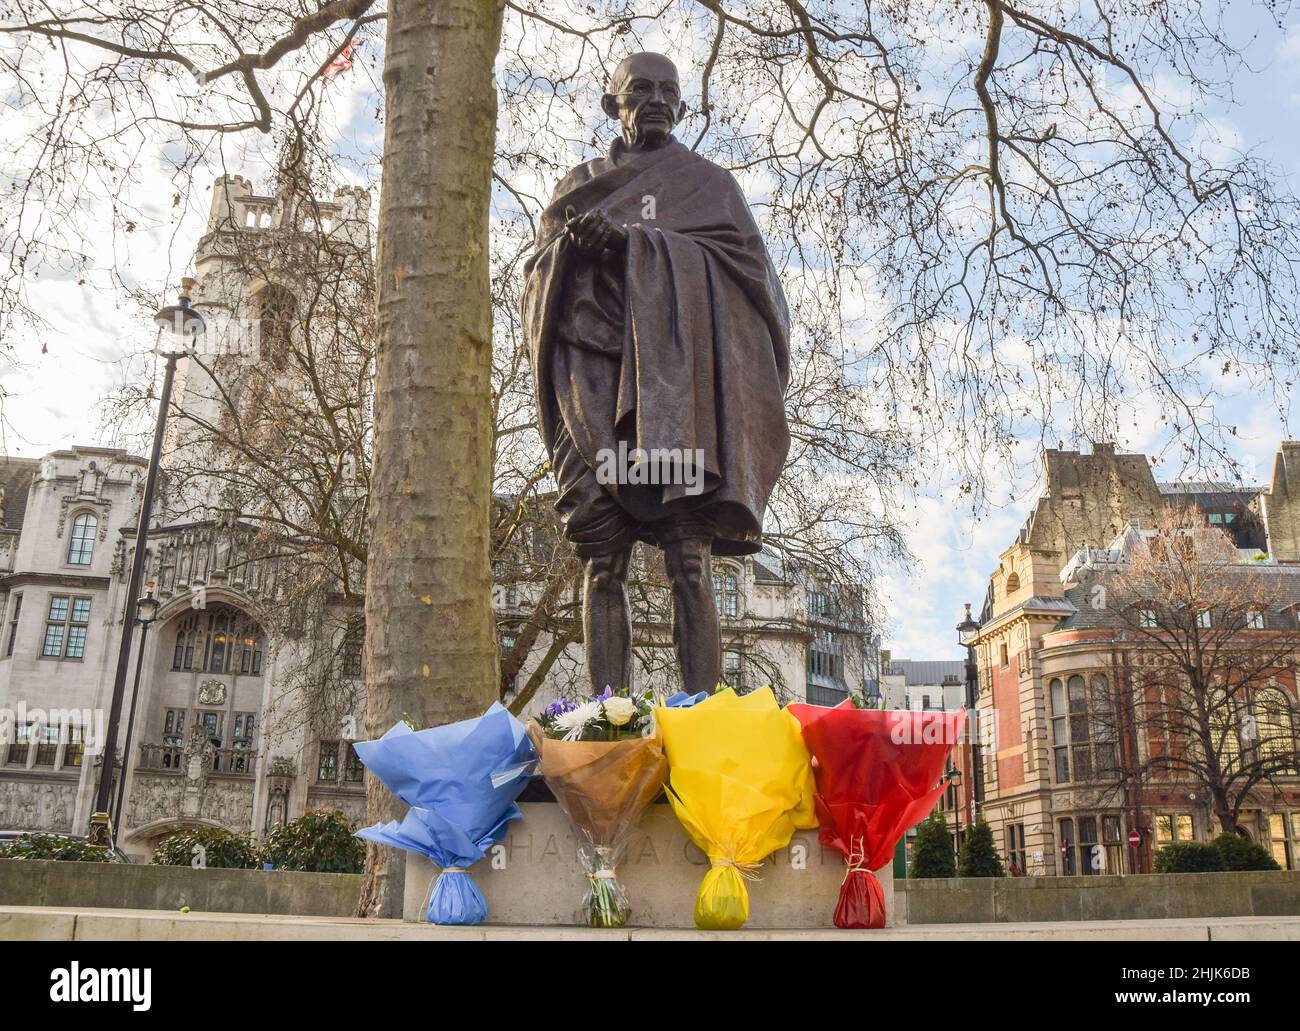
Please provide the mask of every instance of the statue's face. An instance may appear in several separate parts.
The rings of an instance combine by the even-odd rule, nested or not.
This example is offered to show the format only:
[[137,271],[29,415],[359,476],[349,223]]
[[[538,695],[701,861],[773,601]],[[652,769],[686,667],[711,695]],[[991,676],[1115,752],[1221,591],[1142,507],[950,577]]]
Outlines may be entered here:
[[602,97],[602,108],[610,117],[619,119],[625,139],[632,144],[657,144],[670,136],[675,125],[686,114],[676,68],[665,56],[654,54],[640,54],[629,58],[620,64],[611,83],[611,91]]

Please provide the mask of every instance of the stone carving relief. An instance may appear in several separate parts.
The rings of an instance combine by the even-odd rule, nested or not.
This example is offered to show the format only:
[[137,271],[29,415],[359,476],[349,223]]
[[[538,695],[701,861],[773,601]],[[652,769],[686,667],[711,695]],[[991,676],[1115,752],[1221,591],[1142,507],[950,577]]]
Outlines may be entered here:
[[205,706],[225,706],[228,688],[221,681],[209,680],[200,683],[198,690],[198,702]]
[[70,782],[36,782],[8,780],[0,782],[0,827],[7,830],[40,831],[71,833],[77,786]]
[[230,830],[241,833],[252,830],[252,809],[253,799],[251,783],[212,783],[203,797],[200,814],[203,818],[216,821]]
[[308,808],[332,810],[337,809],[343,812],[349,821],[355,824],[365,824],[366,806],[364,795],[349,796],[331,795],[320,795],[312,794],[308,800]]
[[178,817],[181,807],[181,782],[173,776],[137,774],[132,783],[131,793],[127,801],[124,822],[127,827],[137,827],[157,820]]

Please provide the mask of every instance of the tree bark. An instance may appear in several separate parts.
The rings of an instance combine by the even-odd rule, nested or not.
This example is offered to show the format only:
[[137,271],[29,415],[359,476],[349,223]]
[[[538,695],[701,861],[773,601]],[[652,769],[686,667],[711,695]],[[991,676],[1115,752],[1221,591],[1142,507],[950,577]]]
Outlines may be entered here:
[[[375,398],[375,434],[366,597],[367,733],[373,739],[403,717],[424,728],[480,714],[497,696],[497,647],[491,603],[489,516],[493,425],[490,398],[491,322],[488,257],[488,222],[496,112],[493,66],[500,43],[502,4],[493,0],[391,0],[384,72],[386,115],[377,263],[378,351]],[[400,916],[405,857],[393,850],[372,847],[359,915]],[[399,819],[405,807],[368,776],[367,803],[369,820]]]

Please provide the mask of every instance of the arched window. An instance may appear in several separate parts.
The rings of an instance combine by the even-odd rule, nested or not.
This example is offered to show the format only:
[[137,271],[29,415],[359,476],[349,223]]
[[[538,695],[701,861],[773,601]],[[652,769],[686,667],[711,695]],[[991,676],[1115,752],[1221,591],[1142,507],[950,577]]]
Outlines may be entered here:
[[256,676],[262,673],[263,647],[261,630],[245,614],[229,606],[220,605],[189,616],[178,626],[174,643],[172,671],[195,670],[214,673],[235,673]]
[[1235,702],[1221,690],[1213,690],[1207,698],[1207,721],[1213,747],[1217,750],[1219,764],[1223,773],[1229,775],[1241,770],[1241,723]]
[[1287,695],[1280,688],[1266,687],[1256,692],[1252,708],[1253,712],[1260,759],[1275,761],[1277,772],[1296,773],[1296,744],[1293,714]]
[[740,613],[739,577],[735,567],[723,563],[713,572],[713,585],[716,606],[720,616],[736,618]]
[[1005,591],[1006,595],[1011,595],[1020,589],[1020,579],[1017,572],[1011,572],[1006,579]]
[[276,369],[284,369],[297,323],[298,302],[293,293],[285,287],[277,284],[271,284],[262,289],[257,297],[261,359]]
[[67,563],[75,565],[91,565],[98,524],[97,516],[89,513],[84,513],[76,516],[73,521],[67,555]]

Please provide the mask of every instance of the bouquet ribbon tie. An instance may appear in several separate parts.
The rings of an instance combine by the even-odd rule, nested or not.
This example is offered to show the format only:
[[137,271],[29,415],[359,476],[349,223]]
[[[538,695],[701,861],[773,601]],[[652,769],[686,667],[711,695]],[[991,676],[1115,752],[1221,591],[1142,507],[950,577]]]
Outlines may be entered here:
[[739,861],[733,858],[710,858],[710,864],[712,868],[731,867],[735,869],[741,877],[748,881],[757,881],[761,879],[757,872],[760,868],[761,863]]

